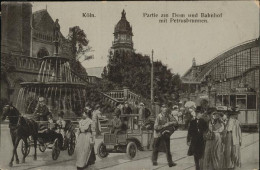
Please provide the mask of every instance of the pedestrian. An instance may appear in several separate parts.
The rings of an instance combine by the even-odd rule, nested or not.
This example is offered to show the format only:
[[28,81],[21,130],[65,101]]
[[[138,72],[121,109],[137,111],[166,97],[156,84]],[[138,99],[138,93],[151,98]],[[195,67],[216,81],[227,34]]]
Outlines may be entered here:
[[84,111],[82,114],[82,118],[79,122],[79,133],[77,138],[76,149],[76,163],[77,169],[84,169],[91,165],[95,163],[96,158],[94,150],[95,136],[95,128],[94,123],[91,119],[91,112],[90,108],[86,107],[85,106]]
[[181,114],[178,109],[178,106],[176,105],[175,104],[172,108],[171,116],[172,115],[179,123],[179,117]]
[[126,101],[124,106],[123,109],[123,113],[126,117],[123,118],[123,119],[126,125],[127,124],[128,124],[128,128],[132,127],[131,126],[131,121],[130,123],[131,119],[128,119],[130,118],[126,115],[131,115],[133,113],[132,110],[129,105],[127,101]]
[[238,108],[232,107],[233,108],[229,108],[227,112],[228,118],[226,129],[227,133],[226,136],[224,140],[224,161],[222,170],[223,169],[234,169],[237,167],[241,167],[241,156],[240,149],[242,142],[242,137],[240,123],[237,119],[239,112]]
[[167,115],[167,109],[165,105],[162,106],[162,110],[161,112],[156,118],[154,126],[154,139],[152,156],[152,160],[153,166],[157,166],[158,165],[157,161],[158,157],[158,153],[160,149],[160,145],[163,146],[166,153],[168,164],[169,167],[176,166],[176,162],[175,164],[172,160],[172,156],[170,150],[170,135],[167,135],[163,133],[165,132],[163,129],[172,125],[174,123],[170,121],[169,115]]
[[92,119],[94,123],[96,132],[96,136],[102,135],[101,134],[101,127],[99,119],[100,119],[101,115],[100,109],[100,105],[98,104],[97,104],[94,111],[92,113]]
[[224,125],[221,119],[221,113],[219,112],[214,112],[212,113],[211,114],[211,118],[209,121],[209,126],[208,131],[205,136],[206,136],[206,143],[204,155],[203,164],[203,169],[206,170],[221,170],[223,162],[222,163],[223,153],[223,148],[222,139],[221,135],[224,129]]
[[133,114],[138,114],[139,112],[139,110],[138,101],[135,101],[134,104]]
[[144,116],[145,111],[145,107],[144,103],[141,102],[139,106],[139,113],[138,111],[139,116],[139,120],[142,124],[142,120],[144,119],[145,115]]
[[202,110],[200,106],[197,106],[196,111],[196,116],[192,121],[191,119],[190,125],[188,129],[187,141],[187,145],[189,146],[188,152],[188,156],[194,156],[195,166],[196,164],[196,170],[201,170],[202,159],[205,146],[205,142],[203,138],[203,134],[206,132],[207,128],[207,122],[205,122],[205,120],[201,118],[202,114]]

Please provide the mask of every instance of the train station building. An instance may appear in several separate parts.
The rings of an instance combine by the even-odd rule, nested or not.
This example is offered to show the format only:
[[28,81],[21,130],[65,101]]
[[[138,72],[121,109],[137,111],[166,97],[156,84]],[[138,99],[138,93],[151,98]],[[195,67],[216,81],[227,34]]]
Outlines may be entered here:
[[242,124],[247,125],[254,126],[258,124],[260,103],[259,94],[259,72],[260,66],[259,47],[260,43],[258,39],[260,38],[248,41],[235,46],[224,52],[205,64],[197,65],[194,57],[191,68],[187,70],[187,71],[181,78],[186,90],[184,92],[181,96],[183,102],[190,100],[194,101],[198,105],[202,104],[206,102],[211,106],[225,105],[226,106],[238,106],[240,110],[239,119]]

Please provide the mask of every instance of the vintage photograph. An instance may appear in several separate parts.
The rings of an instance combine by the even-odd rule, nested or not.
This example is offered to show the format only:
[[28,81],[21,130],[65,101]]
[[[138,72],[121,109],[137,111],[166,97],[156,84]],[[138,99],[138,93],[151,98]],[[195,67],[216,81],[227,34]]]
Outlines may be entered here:
[[259,88],[260,78],[259,1],[247,1],[115,1],[111,2],[57,1],[1,2],[1,60],[0,131],[0,170],[144,170],[259,170],[259,119],[260,97]]

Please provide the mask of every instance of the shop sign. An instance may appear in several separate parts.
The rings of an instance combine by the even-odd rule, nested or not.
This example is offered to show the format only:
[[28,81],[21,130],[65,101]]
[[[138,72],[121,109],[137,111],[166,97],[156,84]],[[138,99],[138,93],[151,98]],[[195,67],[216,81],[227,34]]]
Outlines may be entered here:
[[247,92],[248,90],[248,88],[236,88],[236,91],[239,92]]

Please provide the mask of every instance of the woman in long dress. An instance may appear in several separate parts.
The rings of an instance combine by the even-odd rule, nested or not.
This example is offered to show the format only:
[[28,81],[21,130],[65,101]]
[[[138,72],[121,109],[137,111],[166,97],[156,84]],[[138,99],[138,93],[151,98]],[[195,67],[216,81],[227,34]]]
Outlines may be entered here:
[[102,135],[101,134],[101,127],[100,120],[99,120],[101,116],[100,107],[99,103],[98,105],[97,103],[96,107],[97,108],[93,111],[92,116],[93,123],[95,127],[96,132],[96,136]]
[[76,163],[77,169],[83,169],[87,167],[92,164],[94,164],[96,159],[94,151],[94,146],[95,130],[93,125],[93,121],[91,119],[91,111],[90,109],[86,107],[82,115],[82,119],[79,122],[79,134],[77,138],[76,149]]
[[221,134],[224,129],[224,125],[220,117],[220,113],[216,112],[214,112],[210,121],[209,122],[209,130],[206,136],[206,143],[204,155],[203,166],[203,170],[221,170],[222,168],[223,147]]
[[231,109],[233,110],[228,111],[228,114],[229,118],[227,122],[226,129],[227,133],[225,138],[224,141],[224,162],[222,170],[223,169],[234,169],[237,167],[241,167],[241,156],[240,149],[242,141],[242,136],[241,132],[240,123],[237,119],[237,115],[239,114],[239,111],[235,110],[235,108]]

